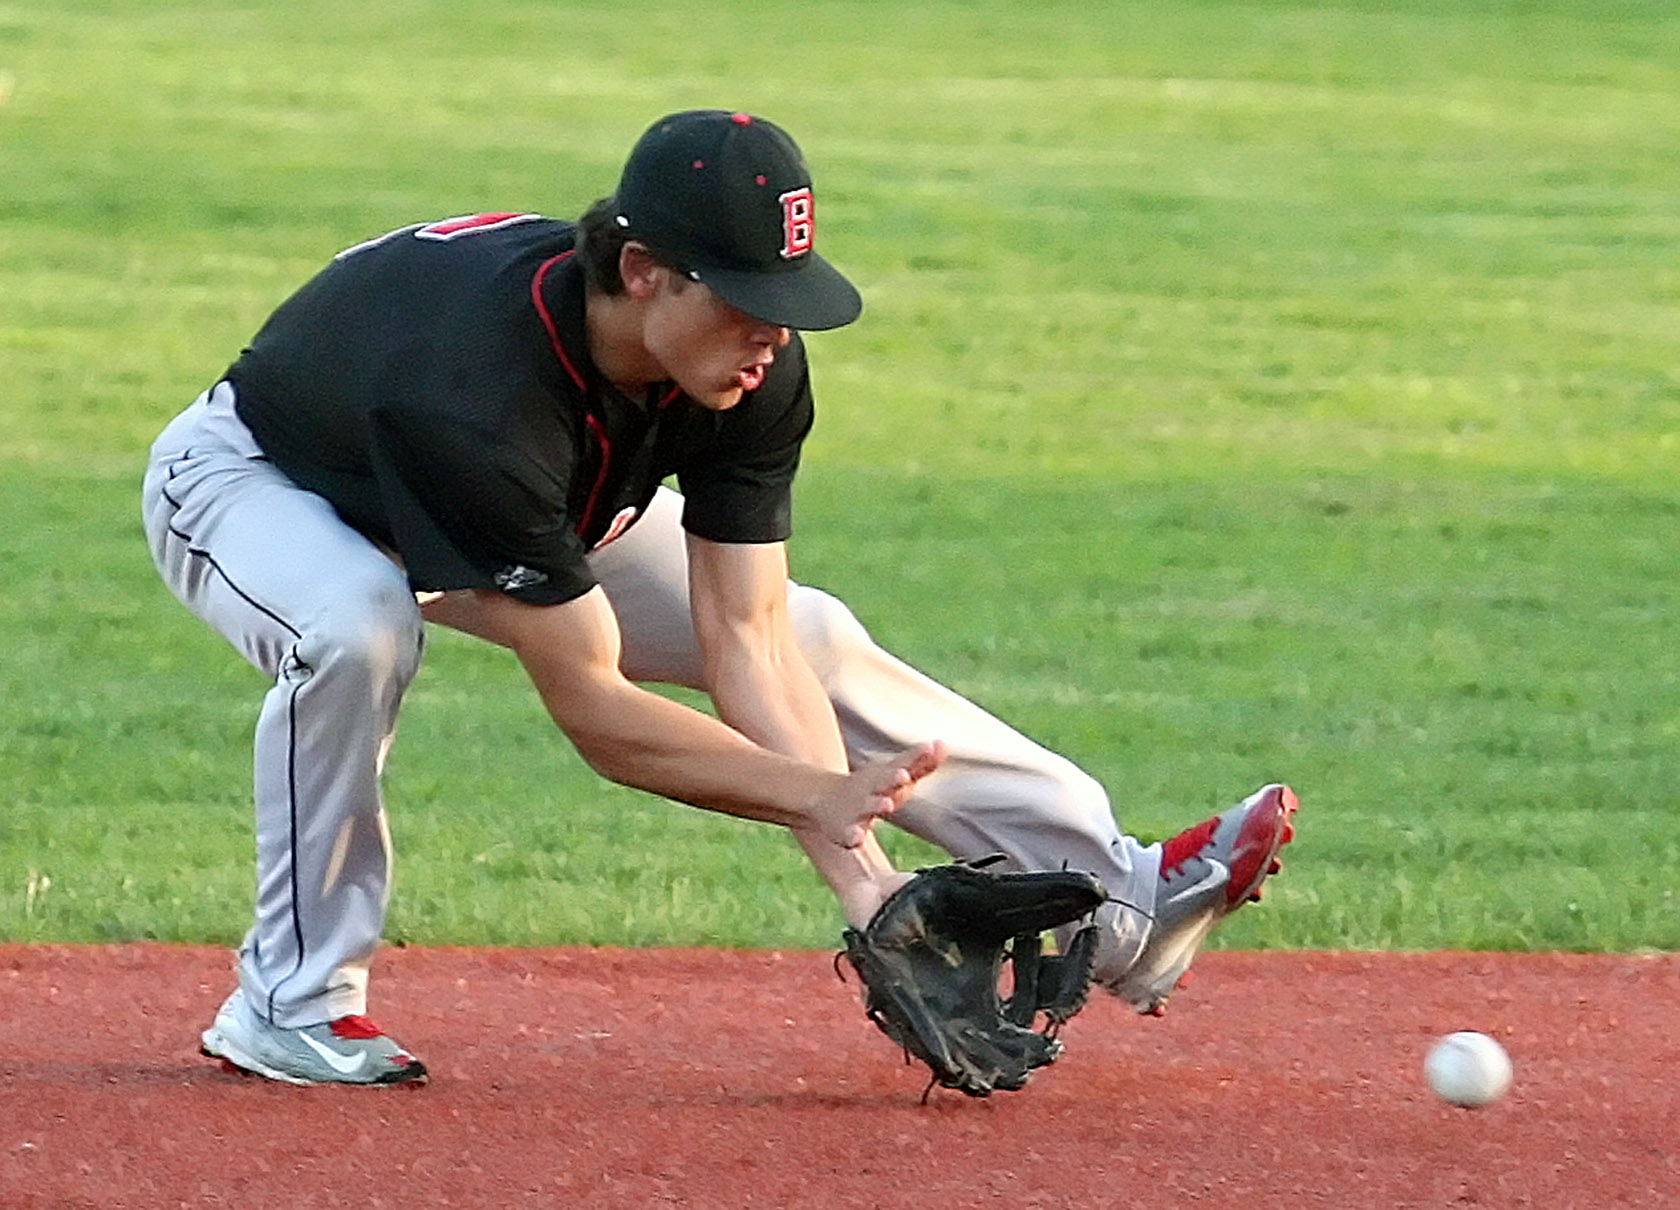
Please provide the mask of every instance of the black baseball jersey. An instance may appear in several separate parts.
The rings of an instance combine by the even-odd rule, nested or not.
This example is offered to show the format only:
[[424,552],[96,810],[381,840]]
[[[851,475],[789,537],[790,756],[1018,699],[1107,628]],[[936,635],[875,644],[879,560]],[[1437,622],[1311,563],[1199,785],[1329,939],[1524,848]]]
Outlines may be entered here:
[[279,307],[226,375],[237,390],[238,412],[268,457],[296,483],[328,499],[348,524],[398,553],[416,590],[496,588],[532,604],[559,604],[595,585],[584,554],[619,535],[643,511],[661,481],[674,474],[685,497],[684,527],[710,541],[755,543],[785,540],[791,529],[791,484],[813,415],[804,350],[797,334],[777,355],[761,385],[728,411],[704,409],[667,382],[630,401],[603,379],[589,357],[585,335],[583,273],[573,254],[575,225],[528,214],[497,214],[415,225],[347,250]]

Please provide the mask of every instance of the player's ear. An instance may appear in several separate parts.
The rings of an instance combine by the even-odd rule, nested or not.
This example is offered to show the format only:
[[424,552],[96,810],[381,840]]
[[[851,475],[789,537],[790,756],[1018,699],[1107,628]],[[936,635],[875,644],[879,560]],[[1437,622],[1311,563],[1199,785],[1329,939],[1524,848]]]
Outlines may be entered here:
[[626,293],[630,298],[640,301],[648,300],[657,292],[663,275],[669,270],[655,259],[646,246],[631,240],[621,247],[619,259],[619,271]]

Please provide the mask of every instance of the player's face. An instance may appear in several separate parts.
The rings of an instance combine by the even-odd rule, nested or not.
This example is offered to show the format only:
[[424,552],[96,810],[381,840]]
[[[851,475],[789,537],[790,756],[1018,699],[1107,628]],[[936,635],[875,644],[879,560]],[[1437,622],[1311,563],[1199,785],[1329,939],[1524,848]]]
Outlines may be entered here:
[[745,393],[759,387],[776,353],[791,340],[789,329],[754,319],[724,302],[708,288],[668,270],[665,283],[649,303],[643,334],[645,347],[682,391],[707,408],[723,411],[736,405]]

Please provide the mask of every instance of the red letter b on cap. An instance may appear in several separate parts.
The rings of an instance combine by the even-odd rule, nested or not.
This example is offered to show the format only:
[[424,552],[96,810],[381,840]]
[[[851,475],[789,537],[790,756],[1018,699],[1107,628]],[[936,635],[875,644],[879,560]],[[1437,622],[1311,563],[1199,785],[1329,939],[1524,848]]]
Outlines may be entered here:
[[783,258],[790,259],[810,252],[814,242],[814,203],[812,191],[808,187],[787,192],[778,197],[783,209],[784,231],[784,244],[780,253]]

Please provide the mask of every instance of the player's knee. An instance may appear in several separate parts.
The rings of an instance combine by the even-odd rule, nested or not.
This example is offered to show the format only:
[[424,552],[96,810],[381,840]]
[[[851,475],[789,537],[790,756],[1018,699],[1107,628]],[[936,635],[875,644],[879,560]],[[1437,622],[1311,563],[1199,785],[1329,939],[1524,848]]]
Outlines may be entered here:
[[1105,830],[1113,826],[1112,806],[1107,792],[1100,782],[1070,762],[1064,762],[1051,773],[1056,782],[1054,797],[1058,809],[1071,825],[1082,831]]
[[341,600],[314,620],[296,649],[299,659],[316,672],[331,670],[340,679],[364,680],[371,685],[406,685],[417,672],[424,638],[423,622],[411,592],[381,586],[352,600]]
[[873,649],[874,643],[867,630],[843,602],[825,591],[805,586],[798,586],[789,592],[790,621],[796,640],[807,659],[822,677],[843,663],[847,655]]

